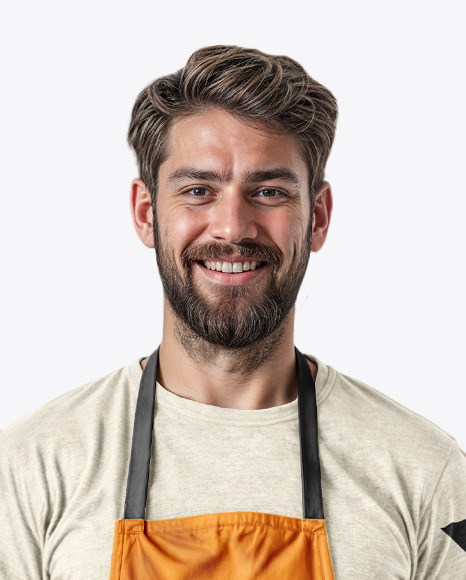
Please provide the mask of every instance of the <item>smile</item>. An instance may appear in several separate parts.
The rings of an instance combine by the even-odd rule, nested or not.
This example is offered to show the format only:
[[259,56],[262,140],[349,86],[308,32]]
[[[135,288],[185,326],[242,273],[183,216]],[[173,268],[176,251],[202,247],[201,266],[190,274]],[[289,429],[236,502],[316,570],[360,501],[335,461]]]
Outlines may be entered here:
[[235,274],[249,271],[253,271],[263,266],[264,262],[254,261],[233,262],[221,261],[215,261],[205,260],[200,262],[205,268],[210,270],[224,273]]
[[194,269],[198,271],[204,277],[214,283],[223,286],[239,286],[244,284],[248,284],[263,278],[269,269],[267,262],[251,261],[232,261],[232,262],[216,260],[199,260],[194,262]]

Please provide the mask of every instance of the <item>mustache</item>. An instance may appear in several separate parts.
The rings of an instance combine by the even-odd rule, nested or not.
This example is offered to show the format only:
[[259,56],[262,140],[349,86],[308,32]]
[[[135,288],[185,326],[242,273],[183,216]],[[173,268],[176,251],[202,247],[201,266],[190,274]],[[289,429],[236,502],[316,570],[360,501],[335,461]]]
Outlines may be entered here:
[[202,244],[196,244],[188,246],[182,253],[182,263],[185,268],[189,268],[193,261],[216,259],[224,258],[234,254],[238,254],[245,259],[254,259],[260,261],[266,262],[274,269],[278,269],[281,265],[283,261],[283,256],[279,248],[259,243],[243,242],[236,244],[228,244],[213,241]]

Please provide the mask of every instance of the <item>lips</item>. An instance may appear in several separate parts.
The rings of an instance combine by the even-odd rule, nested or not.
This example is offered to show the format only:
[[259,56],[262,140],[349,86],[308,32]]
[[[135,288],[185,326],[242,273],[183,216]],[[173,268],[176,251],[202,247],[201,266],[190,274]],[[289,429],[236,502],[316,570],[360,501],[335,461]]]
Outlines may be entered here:
[[213,241],[203,243],[191,244],[184,249],[181,256],[182,265],[185,271],[189,271],[195,263],[205,271],[227,274],[242,274],[241,278],[265,267],[276,273],[280,268],[283,258],[278,248],[274,246],[261,243],[243,242],[239,244],[227,244]]
[[207,269],[219,272],[232,274],[236,274],[249,271],[253,271],[262,266],[264,262],[252,260],[236,261],[205,260],[198,262]]

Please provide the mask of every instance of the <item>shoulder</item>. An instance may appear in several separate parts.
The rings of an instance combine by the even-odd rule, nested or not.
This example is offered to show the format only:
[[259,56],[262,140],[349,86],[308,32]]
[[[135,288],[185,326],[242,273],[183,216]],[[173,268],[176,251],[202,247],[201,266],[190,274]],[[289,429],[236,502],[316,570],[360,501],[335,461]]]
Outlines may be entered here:
[[432,422],[395,401],[381,391],[358,380],[343,374],[315,359],[318,366],[316,385],[318,396],[319,442],[324,460],[337,471],[356,474],[374,487],[391,483],[407,495],[413,496],[412,501],[425,506],[430,499],[448,464],[454,462],[466,465],[464,457],[455,439]]
[[411,448],[414,443],[422,447],[430,448],[434,442],[444,450],[451,449],[454,439],[446,432],[431,421],[396,401],[379,390],[360,381],[337,372],[335,384],[335,395],[340,398],[341,403],[347,405],[349,414],[357,421],[366,425],[374,434],[379,433],[382,439],[398,440],[400,444],[404,444]]
[[55,450],[58,454],[64,453],[72,447],[75,452],[84,446],[90,434],[94,434],[107,423],[112,421],[116,409],[133,404],[137,395],[138,380],[137,361],[131,364],[116,370],[105,376],[69,391],[13,423],[0,432],[0,449],[3,457],[13,456],[15,461],[26,465],[30,461],[40,461]]
[[[341,373],[311,356],[318,366],[318,374],[316,383],[317,391],[321,393],[321,415],[331,414],[338,419],[343,430],[357,429],[360,434],[368,434],[383,441],[397,441],[399,445],[406,444],[410,447],[415,443],[429,447],[434,443],[445,449],[451,449],[455,439],[431,421],[406,407],[391,398],[380,390],[361,381]],[[319,373],[323,379],[324,384],[319,384]]]

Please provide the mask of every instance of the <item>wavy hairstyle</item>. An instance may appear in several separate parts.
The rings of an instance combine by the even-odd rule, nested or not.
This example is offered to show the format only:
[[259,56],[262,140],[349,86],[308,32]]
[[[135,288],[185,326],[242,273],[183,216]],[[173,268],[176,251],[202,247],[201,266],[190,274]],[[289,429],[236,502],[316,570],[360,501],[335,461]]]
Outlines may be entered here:
[[315,196],[323,181],[325,167],[334,138],[338,110],[336,100],[329,90],[309,76],[301,65],[289,57],[269,55],[254,49],[220,45],[201,48],[192,54],[184,67],[175,73],[159,78],[146,87],[138,96],[133,109],[128,135],[128,143],[135,150],[140,176],[150,191],[153,208],[157,189],[158,168],[168,154],[168,139],[171,125],[175,119],[214,108],[221,108],[247,124],[272,132],[291,135],[297,139],[308,167],[312,209],[315,202]]

